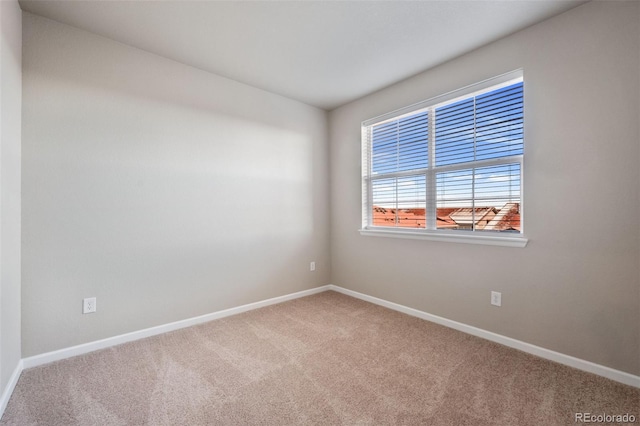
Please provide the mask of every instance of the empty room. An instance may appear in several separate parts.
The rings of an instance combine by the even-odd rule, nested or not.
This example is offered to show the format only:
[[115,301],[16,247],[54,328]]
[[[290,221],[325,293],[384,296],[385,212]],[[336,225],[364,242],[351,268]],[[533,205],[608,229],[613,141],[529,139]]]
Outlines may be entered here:
[[624,222],[640,212],[640,1],[480,1],[74,1],[0,0],[0,425],[547,425],[640,423],[640,224]]

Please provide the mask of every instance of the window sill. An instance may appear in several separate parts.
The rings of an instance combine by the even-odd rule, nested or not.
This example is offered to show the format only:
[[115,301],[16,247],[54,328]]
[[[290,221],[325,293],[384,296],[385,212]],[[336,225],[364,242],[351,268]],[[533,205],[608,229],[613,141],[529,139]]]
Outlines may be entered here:
[[369,236],[416,239],[446,242],[489,245],[524,248],[527,244],[529,240],[523,236],[488,235],[465,234],[464,231],[460,232],[432,231],[420,230],[422,231],[399,229],[386,229],[382,228],[370,229],[359,229],[360,235]]

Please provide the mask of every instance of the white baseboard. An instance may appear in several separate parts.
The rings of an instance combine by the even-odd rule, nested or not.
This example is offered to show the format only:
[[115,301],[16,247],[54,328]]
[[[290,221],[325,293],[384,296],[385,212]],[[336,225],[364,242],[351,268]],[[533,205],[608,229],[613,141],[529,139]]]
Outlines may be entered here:
[[429,321],[516,349],[565,365],[608,378],[615,381],[635,387],[640,389],[640,376],[638,376],[561,353],[491,332],[405,306],[330,284],[328,289],[338,292],[403,313]]
[[2,413],[11,394],[22,369],[30,368],[56,361],[121,344],[195,325],[259,308],[330,290],[338,292],[397,311],[445,326],[454,329],[562,364],[611,379],[621,383],[640,388],[640,376],[635,375],[617,370],[588,361],[567,355],[465,324],[434,315],[405,306],[334,285],[323,286],[232,308],[188,319],[87,343],[22,359],[3,394],[0,407]]
[[298,298],[311,295],[329,290],[329,285],[319,287],[261,301],[240,306],[162,325],[116,336],[79,345],[25,358],[22,360],[23,368],[26,369],[98,350],[133,341],[161,334],[229,316]]
[[0,418],[2,417],[9,401],[18,381],[23,369],[23,361],[20,359],[10,378],[0,398]]

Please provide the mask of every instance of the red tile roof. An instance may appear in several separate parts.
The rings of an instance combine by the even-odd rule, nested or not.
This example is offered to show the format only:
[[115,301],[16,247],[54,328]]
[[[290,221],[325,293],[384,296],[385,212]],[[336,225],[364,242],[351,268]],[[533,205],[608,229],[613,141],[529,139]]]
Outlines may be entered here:
[[[514,230],[520,231],[520,218],[519,203],[507,203],[500,208],[490,206],[475,208],[475,221],[477,229],[504,231]],[[373,226],[415,228],[426,228],[426,222],[425,209],[418,208],[400,209],[373,206]],[[437,218],[436,222],[437,229],[457,229],[471,226],[471,208],[438,208],[436,212]]]

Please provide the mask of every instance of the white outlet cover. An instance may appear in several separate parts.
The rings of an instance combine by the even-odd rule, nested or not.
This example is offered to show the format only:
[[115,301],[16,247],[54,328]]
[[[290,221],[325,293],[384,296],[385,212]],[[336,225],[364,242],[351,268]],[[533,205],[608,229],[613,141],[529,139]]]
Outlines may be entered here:
[[497,306],[501,306],[501,292],[491,291],[491,304]]
[[310,262],[310,271],[315,271],[316,267],[315,261],[311,261],[313,262]]
[[83,299],[83,314],[92,313],[96,312],[97,308],[96,303],[96,299],[97,298],[93,297],[91,298],[87,298]]

